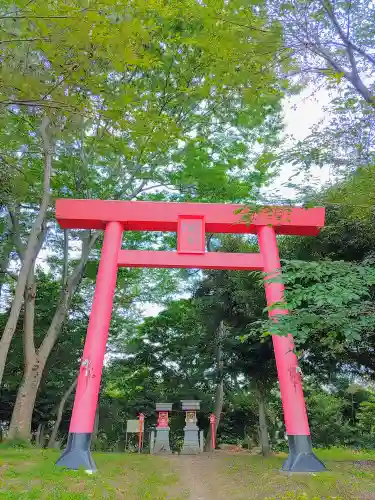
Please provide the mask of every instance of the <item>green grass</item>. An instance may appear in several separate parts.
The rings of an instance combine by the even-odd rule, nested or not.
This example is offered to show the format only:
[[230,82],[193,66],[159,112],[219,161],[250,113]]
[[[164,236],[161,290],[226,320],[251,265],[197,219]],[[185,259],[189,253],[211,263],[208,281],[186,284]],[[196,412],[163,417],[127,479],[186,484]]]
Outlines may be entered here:
[[267,458],[245,454],[230,455],[218,453],[192,458],[192,465],[187,457],[175,457],[171,460],[155,456],[131,454],[94,454],[100,472],[89,476],[83,471],[66,471],[54,465],[59,452],[26,448],[0,448],[0,499],[71,500],[77,499],[180,500],[188,498],[192,480],[201,481],[205,489],[204,500],[314,500],[333,499],[340,500],[375,500],[375,469],[370,465],[357,466],[354,461],[375,460],[375,452],[356,452],[346,449],[315,450],[330,470],[324,473],[309,475],[292,475],[279,472],[284,456],[280,455]]
[[375,499],[375,469],[371,467],[360,467],[352,462],[360,460],[375,460],[375,452],[363,452],[357,453],[347,449],[316,450],[317,455],[323,460],[329,470],[323,473],[315,474],[299,474],[293,475],[278,472],[285,457],[277,456],[265,459],[261,457],[243,456],[228,457],[222,467],[222,471],[229,471],[229,476],[231,483],[236,485],[231,497],[232,500],[243,500],[249,498],[249,491],[253,491],[251,499],[284,500],[311,500],[334,499],[340,500],[369,499]]
[[375,460],[375,450],[368,450],[370,451],[362,450],[354,450],[347,448],[337,448],[333,447],[328,449],[316,449],[314,450],[317,455],[323,461],[348,461],[371,460]]
[[54,462],[59,456],[57,452],[50,450],[22,449],[0,449],[0,499],[15,499],[19,500],[28,499],[42,500],[46,499],[61,500],[110,499],[145,500],[163,500],[174,497],[168,497],[167,491],[177,483],[177,476],[171,469],[168,461],[146,455],[124,454],[95,454],[95,458],[99,472],[93,475],[88,475],[83,471],[67,471],[55,466]]

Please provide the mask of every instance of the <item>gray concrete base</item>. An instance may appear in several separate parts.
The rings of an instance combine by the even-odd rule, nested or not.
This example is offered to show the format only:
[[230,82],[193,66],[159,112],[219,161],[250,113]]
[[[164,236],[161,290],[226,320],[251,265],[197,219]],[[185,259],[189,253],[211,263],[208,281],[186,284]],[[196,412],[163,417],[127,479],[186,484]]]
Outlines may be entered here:
[[91,473],[97,471],[96,466],[90,451],[91,433],[69,433],[67,445],[65,450],[57,462],[56,465],[74,470],[83,469],[87,472]]
[[168,427],[166,428],[156,428],[156,435],[153,449],[152,453],[155,454],[171,454],[171,451],[169,441],[169,434],[170,428]]
[[151,431],[150,436],[150,453],[153,454],[155,439],[155,431]]
[[289,454],[287,459],[282,466],[282,472],[299,473],[311,473],[322,472],[327,470],[324,464],[317,458],[312,449],[311,438],[310,436],[302,435],[288,435],[289,449]]
[[187,425],[184,429],[184,442],[183,447],[180,454],[193,455],[201,453],[200,447],[199,440],[199,428],[195,425],[191,424],[187,424]]
[[199,432],[199,438],[200,452],[203,453],[204,449],[204,432],[205,431],[201,430]]

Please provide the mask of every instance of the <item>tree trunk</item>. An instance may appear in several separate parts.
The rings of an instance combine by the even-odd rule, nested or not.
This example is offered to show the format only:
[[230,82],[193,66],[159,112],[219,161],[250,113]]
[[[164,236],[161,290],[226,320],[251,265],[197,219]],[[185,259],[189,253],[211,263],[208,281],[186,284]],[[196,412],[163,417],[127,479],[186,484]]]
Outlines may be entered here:
[[263,389],[257,383],[257,388],[256,390],[258,398],[259,418],[259,437],[260,445],[263,456],[269,456],[270,450],[267,421],[266,416],[265,405],[265,401]]
[[[216,418],[215,423],[215,436],[219,425],[223,406],[224,398],[224,381],[222,380],[216,385],[215,402],[215,408],[214,413]],[[205,442],[204,451],[208,452],[213,451],[212,446],[212,440],[211,423],[210,425]]]
[[99,409],[99,405],[98,404],[96,411],[94,426],[92,440],[94,442],[97,440],[99,427],[100,417]]
[[35,259],[34,250],[34,244],[31,250],[26,253],[25,259],[20,272],[17,283],[15,293],[8,320],[4,329],[0,342],[0,384],[1,384],[8,352],[10,345],[12,339],[16,328],[23,302],[23,297],[27,280],[27,276]]
[[58,407],[56,419],[48,444],[48,448],[55,448],[57,435],[61,422],[65,406],[70,396],[76,387],[78,380],[77,376],[75,379],[66,391],[61,399],[60,403]]
[[42,448],[44,447],[44,424],[40,423],[38,426],[38,427],[35,438],[35,443],[37,447]]
[[[223,372],[224,366],[223,359],[222,344],[225,333],[225,327],[222,320],[217,330],[216,343],[215,351],[216,351],[217,382],[215,394],[215,399],[214,414],[216,418],[215,423],[215,436],[219,426],[221,417],[224,399],[224,387]],[[212,446],[212,439],[211,424],[210,424],[205,443],[204,451],[208,452],[213,451]]]
[[37,355],[35,356],[34,363],[28,364],[21,384],[18,391],[16,400],[13,411],[10,425],[8,433],[8,440],[16,439],[31,440],[31,425],[34,406],[45,363],[41,362]]
[[37,216],[31,229],[23,259],[8,320],[4,329],[0,342],[0,384],[1,386],[7,356],[9,349],[17,324],[22,306],[24,294],[29,273],[41,248],[40,239],[45,229],[45,221],[51,197],[50,189],[50,185],[52,169],[52,147],[50,139],[47,133],[47,129],[50,122],[48,118],[44,116],[41,127],[41,133],[43,141],[44,159],[44,172],[43,195],[41,205]]
[[10,256],[12,248],[11,247],[7,242],[4,247],[3,255],[1,256],[0,261],[0,297],[1,299],[2,292],[2,288],[4,284],[5,280],[6,272],[7,271],[10,260]]

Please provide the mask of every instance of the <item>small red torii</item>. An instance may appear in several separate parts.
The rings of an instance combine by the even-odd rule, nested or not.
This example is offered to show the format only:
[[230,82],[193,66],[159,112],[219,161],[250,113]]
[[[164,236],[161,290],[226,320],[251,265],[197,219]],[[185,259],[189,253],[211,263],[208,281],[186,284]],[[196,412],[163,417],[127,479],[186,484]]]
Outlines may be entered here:
[[[241,270],[260,270],[266,273],[265,290],[270,316],[276,319],[278,315],[289,313],[286,309],[270,308],[273,304],[283,302],[284,288],[282,283],[269,281],[269,277],[280,275],[280,263],[276,234],[310,236],[316,236],[324,225],[325,208],[310,208],[266,207],[244,219],[240,214],[242,206],[229,204],[156,202],[58,199],[56,203],[56,218],[63,229],[104,229],[104,238],[95,291],[78,381],[71,421],[67,446],[57,464],[72,469],[84,468],[89,471],[97,470],[90,451],[90,443],[93,430],[116,282],[118,267],[185,268]],[[294,350],[293,337],[272,336],[289,447],[289,456],[281,469],[292,472],[316,472],[326,469],[313,453],[300,373]],[[121,246],[123,231],[150,231],[177,232],[177,251],[122,250]],[[206,233],[230,233],[257,234],[261,253],[238,253],[206,252]]]

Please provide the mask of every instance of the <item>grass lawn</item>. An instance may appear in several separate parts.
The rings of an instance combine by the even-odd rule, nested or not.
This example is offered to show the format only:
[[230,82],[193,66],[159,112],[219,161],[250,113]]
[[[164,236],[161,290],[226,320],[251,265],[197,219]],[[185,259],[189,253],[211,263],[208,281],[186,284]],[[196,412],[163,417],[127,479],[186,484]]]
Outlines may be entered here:
[[71,500],[99,499],[158,500],[173,499],[167,493],[177,482],[177,476],[172,470],[170,462],[161,458],[147,455],[125,454],[106,454],[94,453],[99,472],[90,476],[83,471],[67,471],[53,465],[60,453],[50,450],[24,449],[0,449],[0,499]]
[[213,455],[161,457],[132,454],[94,454],[100,472],[90,476],[82,471],[66,471],[53,465],[59,454],[50,450],[0,448],[0,499],[66,500],[71,499],[180,500],[248,500],[299,500],[346,499],[375,500],[375,461],[375,453],[356,453],[342,449],[321,450],[316,453],[328,465],[329,472],[312,475],[291,475],[279,472],[284,456],[274,456],[266,459],[242,453],[230,455],[218,452]]
[[[230,495],[231,500],[256,499],[279,500],[293,500],[348,499],[375,500],[375,452],[357,453],[343,449],[331,449],[329,450],[316,450],[316,454],[322,459],[330,471],[322,473],[309,475],[301,474],[292,475],[278,472],[285,457],[273,457],[265,459],[246,455],[227,457],[222,465],[222,471],[228,478],[228,484],[236,485],[231,491],[227,490],[225,494]],[[354,464],[358,461],[363,463]]]

